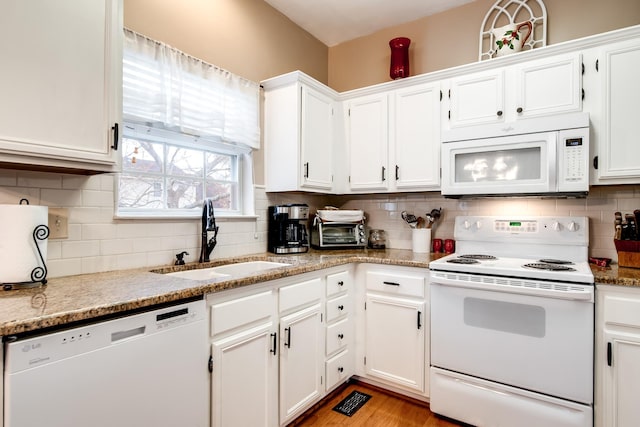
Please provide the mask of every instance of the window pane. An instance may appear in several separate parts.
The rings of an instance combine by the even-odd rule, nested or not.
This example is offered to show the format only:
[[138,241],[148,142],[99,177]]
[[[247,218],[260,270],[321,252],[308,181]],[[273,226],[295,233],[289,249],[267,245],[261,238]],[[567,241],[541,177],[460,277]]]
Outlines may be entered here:
[[123,171],[147,172],[156,173],[162,173],[164,160],[164,155],[163,150],[164,144],[151,142],[142,140],[122,137]]
[[119,207],[128,208],[164,209],[163,185],[163,181],[161,177],[130,175],[122,174],[119,183]]
[[204,165],[203,161],[204,157],[204,152],[193,150],[175,146],[167,146],[167,164],[166,166],[168,175],[180,176],[196,178],[202,178]]
[[194,180],[183,178],[167,177],[167,207],[170,209],[190,209],[202,206],[203,194],[203,180]]
[[234,184],[213,182],[207,182],[207,186],[206,193],[208,198],[213,198],[214,208],[232,210],[237,209],[235,186]]
[[235,162],[235,156],[216,153],[207,153],[207,178],[210,179],[222,181],[231,181],[235,180],[233,174],[233,166]]

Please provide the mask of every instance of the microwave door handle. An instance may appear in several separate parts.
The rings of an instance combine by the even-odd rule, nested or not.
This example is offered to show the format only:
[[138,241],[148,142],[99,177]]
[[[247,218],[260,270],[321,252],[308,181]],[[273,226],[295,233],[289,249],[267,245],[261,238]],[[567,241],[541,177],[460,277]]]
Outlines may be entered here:
[[559,136],[558,132],[550,132],[549,142],[550,146],[548,148],[547,153],[550,158],[548,159],[547,166],[548,173],[549,179],[549,191],[559,191],[559,183],[560,181],[558,176],[560,168],[564,167],[564,165],[558,165],[558,158],[563,156],[560,156],[561,145],[559,142]]

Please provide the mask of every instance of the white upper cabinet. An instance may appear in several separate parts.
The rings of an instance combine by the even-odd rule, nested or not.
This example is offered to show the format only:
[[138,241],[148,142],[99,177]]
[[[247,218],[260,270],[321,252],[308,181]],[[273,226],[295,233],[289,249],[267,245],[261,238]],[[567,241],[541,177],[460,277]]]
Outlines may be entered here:
[[504,121],[504,69],[486,71],[458,77],[451,79],[448,94],[450,100],[449,117],[449,126],[452,128],[464,126],[491,123],[499,123]]
[[582,62],[580,53],[571,53],[530,61],[523,62],[513,65],[452,78],[449,82],[449,109],[445,125],[450,129],[460,128],[473,125],[506,123],[526,118],[581,111],[582,107]]
[[369,191],[400,191],[439,190],[440,174],[440,87],[439,83],[427,83],[355,98],[348,101],[345,106],[349,155],[349,187],[352,192]]
[[0,162],[25,165],[29,168],[42,169],[61,168],[70,172],[112,171],[118,168],[118,158],[116,134],[121,115],[122,31],[122,13],[121,0],[105,0],[83,1],[71,0],[43,1],[4,0],[0,17],[0,55],[3,59],[0,69]]
[[349,189],[356,191],[387,190],[389,185],[388,143],[389,139],[388,124],[388,93],[383,93],[365,96],[348,101],[346,108],[347,135],[349,146]]
[[336,94],[329,88],[300,72],[294,72],[261,82],[265,89],[265,121],[264,125],[265,161],[265,177],[266,191],[270,192],[299,190],[330,193],[333,189],[333,151],[335,135]]
[[438,190],[440,185],[440,107],[441,93],[439,83],[432,83],[418,85],[392,92],[392,114],[390,122],[391,145],[393,149],[392,153],[395,157],[395,166],[393,170],[395,181],[395,187],[398,191],[417,189],[422,190],[431,189]]
[[593,77],[589,79],[589,85],[593,87],[596,100],[589,106],[593,128],[592,133],[594,162],[593,167],[597,166],[592,175],[592,184],[619,184],[640,183],[640,147],[636,130],[638,119],[638,101],[640,97],[640,80],[637,73],[640,68],[640,40],[636,39],[611,44],[596,51],[587,65]]

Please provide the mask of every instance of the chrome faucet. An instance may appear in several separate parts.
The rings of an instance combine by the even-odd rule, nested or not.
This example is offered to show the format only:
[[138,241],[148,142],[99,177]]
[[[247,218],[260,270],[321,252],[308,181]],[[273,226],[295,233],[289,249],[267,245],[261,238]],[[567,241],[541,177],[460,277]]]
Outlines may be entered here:
[[[209,256],[214,249],[217,243],[217,236],[219,228],[216,224],[212,199],[208,198],[205,198],[203,203],[202,218],[202,230],[201,251],[199,259],[199,263],[209,262]],[[212,238],[208,239],[208,233],[210,230],[214,233]]]

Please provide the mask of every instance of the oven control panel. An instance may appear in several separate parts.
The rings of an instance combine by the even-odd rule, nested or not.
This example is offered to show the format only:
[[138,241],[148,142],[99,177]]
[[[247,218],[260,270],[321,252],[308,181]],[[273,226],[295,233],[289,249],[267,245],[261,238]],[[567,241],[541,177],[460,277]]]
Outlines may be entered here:
[[497,232],[508,232],[529,233],[533,233],[537,232],[538,228],[538,222],[531,220],[494,220],[494,230]]

